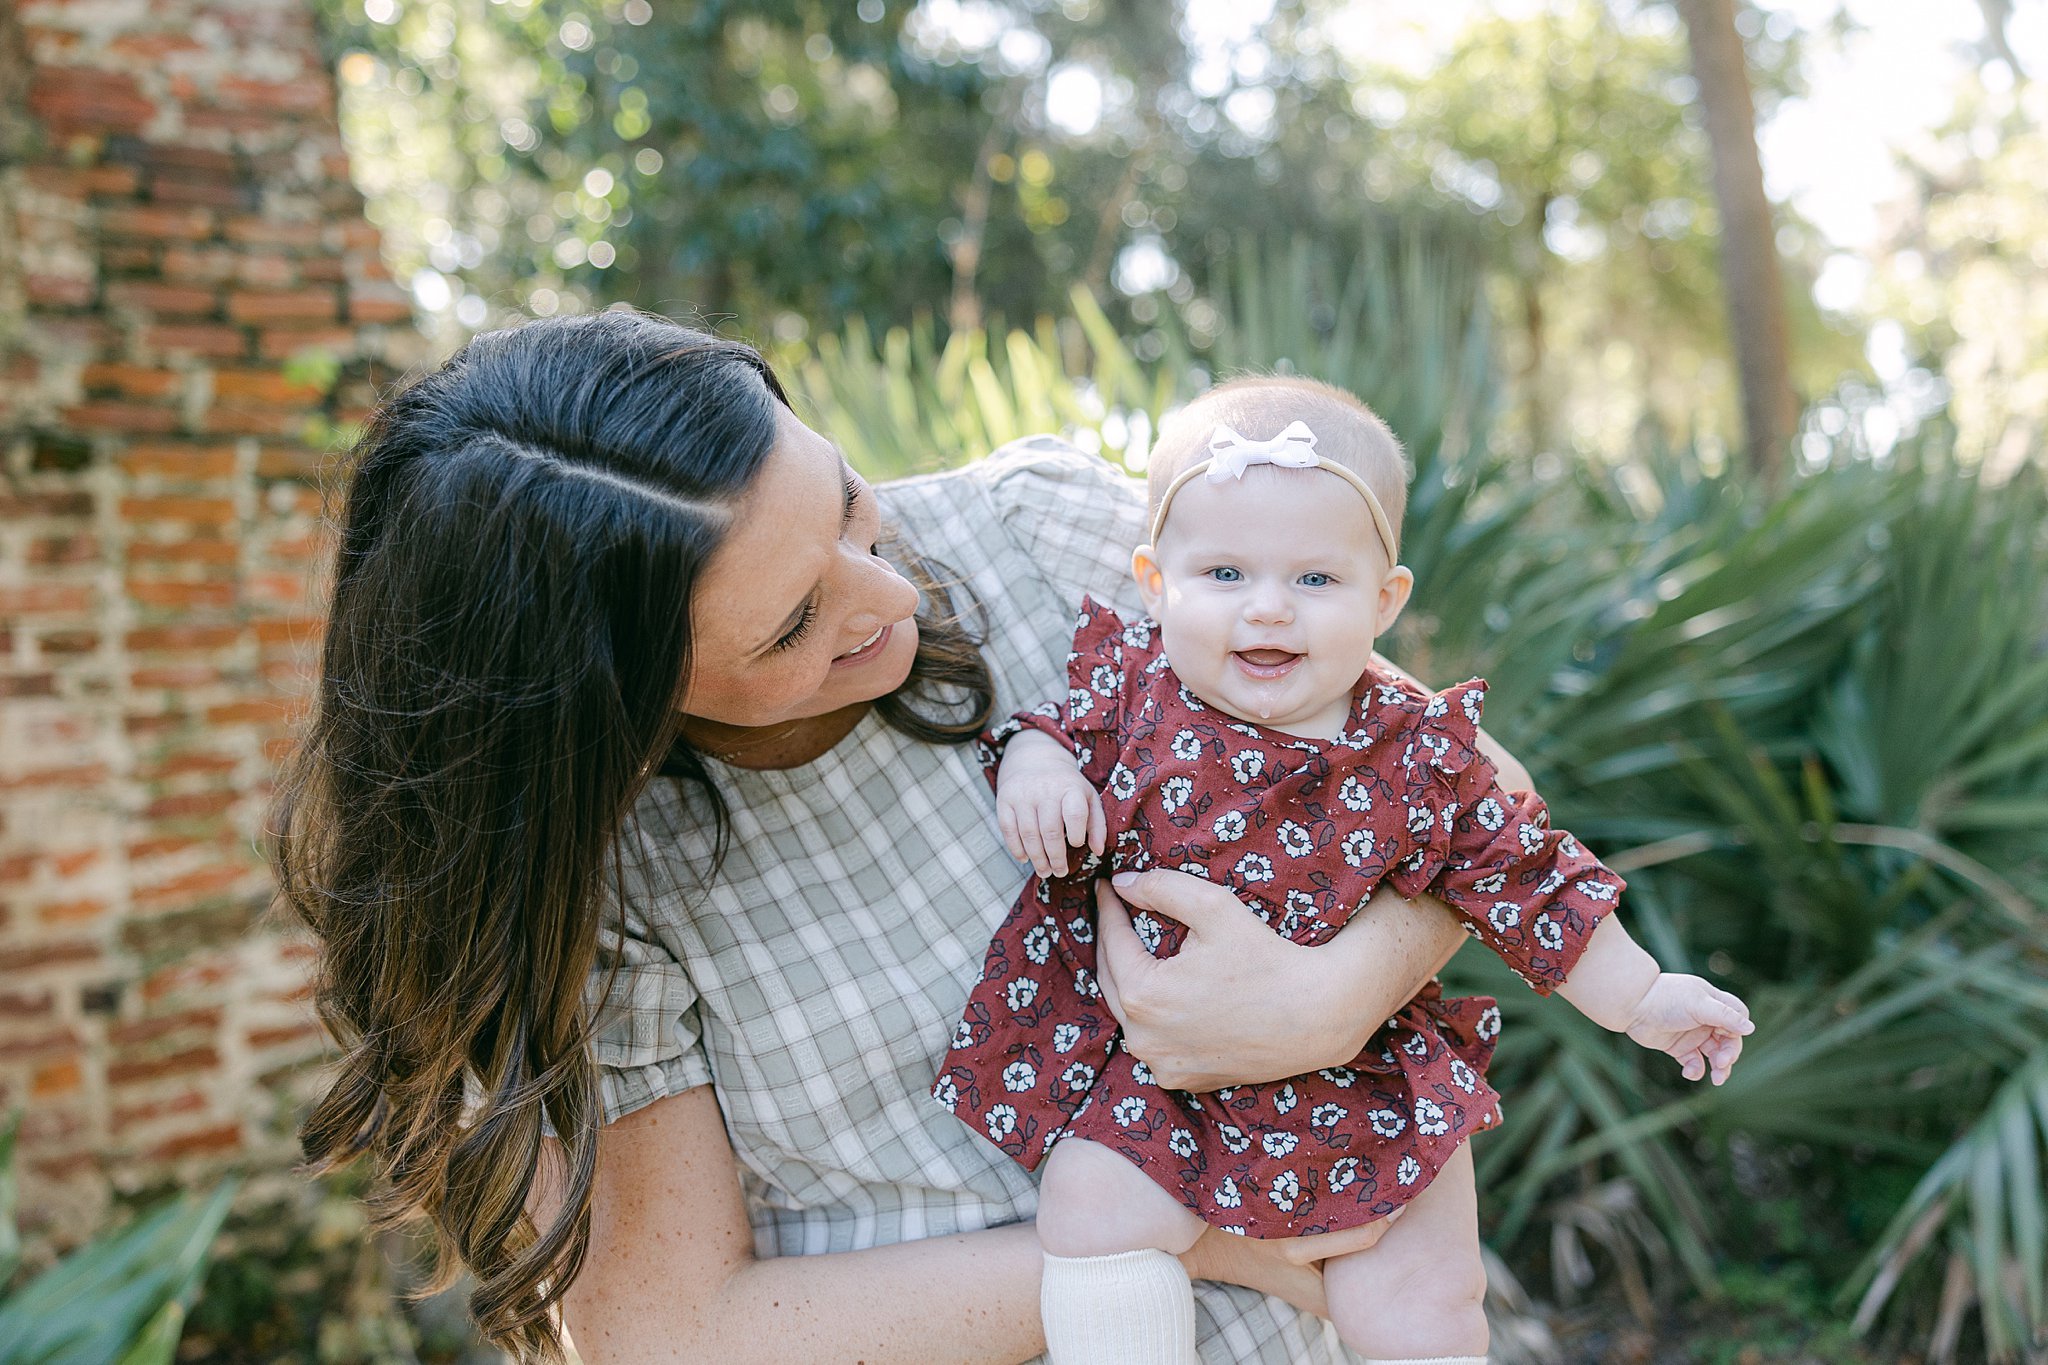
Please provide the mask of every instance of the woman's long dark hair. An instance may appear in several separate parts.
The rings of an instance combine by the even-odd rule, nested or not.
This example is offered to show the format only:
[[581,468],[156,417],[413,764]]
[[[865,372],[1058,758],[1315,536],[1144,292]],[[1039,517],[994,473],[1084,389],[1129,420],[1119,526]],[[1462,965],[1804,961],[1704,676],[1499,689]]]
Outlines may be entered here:
[[[281,788],[274,853],[284,899],[321,941],[318,1009],[344,1051],[335,1078],[300,1131],[309,1161],[322,1170],[368,1155],[382,1179],[373,1201],[382,1220],[428,1219],[435,1231],[441,1285],[465,1266],[478,1281],[470,1306],[487,1337],[524,1360],[560,1359],[552,1309],[579,1269],[587,1244],[599,1114],[587,997],[605,908],[616,904],[617,834],[635,798],[658,768],[703,780],[703,769],[679,736],[681,688],[691,663],[691,593],[774,442],[782,388],[752,348],[645,315],[611,312],[490,332],[391,398],[369,422],[348,486],[316,710]],[[926,599],[917,664],[880,713],[895,728],[940,743],[970,738],[992,704],[988,670],[945,589],[912,562]],[[544,1119],[561,1142],[560,1215],[538,1229],[524,1210],[541,1161]],[[946,694],[932,716],[911,703],[937,684]]]

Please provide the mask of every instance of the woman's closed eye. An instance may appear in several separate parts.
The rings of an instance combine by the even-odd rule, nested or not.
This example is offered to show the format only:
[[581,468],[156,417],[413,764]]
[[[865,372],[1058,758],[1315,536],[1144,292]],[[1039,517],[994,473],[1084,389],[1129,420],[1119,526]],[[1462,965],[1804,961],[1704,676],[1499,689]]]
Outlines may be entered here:
[[[771,652],[784,652],[795,647],[805,639],[816,620],[819,611],[815,593],[804,605],[798,619],[785,634],[776,641]],[[864,486],[858,476],[849,470],[844,485],[844,503],[842,531],[851,526]]]

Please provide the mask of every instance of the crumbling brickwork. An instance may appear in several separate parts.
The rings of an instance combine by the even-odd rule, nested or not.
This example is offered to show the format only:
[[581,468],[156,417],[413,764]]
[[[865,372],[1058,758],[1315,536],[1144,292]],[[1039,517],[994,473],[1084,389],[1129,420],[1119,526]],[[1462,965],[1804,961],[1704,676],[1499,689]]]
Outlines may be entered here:
[[13,0],[0,6],[0,1106],[28,1108],[21,1139],[24,1221],[48,1242],[86,1231],[114,1193],[241,1162],[274,1167],[288,1155],[290,1117],[276,1087],[321,1049],[303,991],[306,950],[265,922],[269,887],[258,845],[271,774],[308,676],[323,556],[319,475],[330,447],[415,343],[407,295],[388,279],[337,134],[333,87],[305,0]]

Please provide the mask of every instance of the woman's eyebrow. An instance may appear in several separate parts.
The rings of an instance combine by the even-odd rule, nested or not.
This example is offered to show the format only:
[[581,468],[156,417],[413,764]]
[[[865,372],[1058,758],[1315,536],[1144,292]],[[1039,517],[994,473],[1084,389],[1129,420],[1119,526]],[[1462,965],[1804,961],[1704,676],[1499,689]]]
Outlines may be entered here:
[[[756,657],[768,651],[785,638],[807,611],[815,604],[821,584],[814,584],[811,590],[788,614],[771,638],[755,649],[749,657]],[[835,443],[833,448],[839,459],[839,470],[843,492],[841,530],[851,521],[854,508],[854,471]]]

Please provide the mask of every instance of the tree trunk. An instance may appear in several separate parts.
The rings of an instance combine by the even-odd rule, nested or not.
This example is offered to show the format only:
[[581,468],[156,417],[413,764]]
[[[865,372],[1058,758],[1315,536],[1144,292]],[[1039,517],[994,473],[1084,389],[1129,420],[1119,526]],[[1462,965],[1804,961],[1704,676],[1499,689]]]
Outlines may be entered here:
[[1721,221],[1723,279],[1739,376],[1745,441],[1752,470],[1774,476],[1783,465],[1797,419],[1797,406],[1791,383],[1784,295],[1771,205],[1765,193],[1755,134],[1755,111],[1742,40],[1735,26],[1735,0],[1676,0],[1687,29],[1700,102],[1711,144],[1714,190]]

